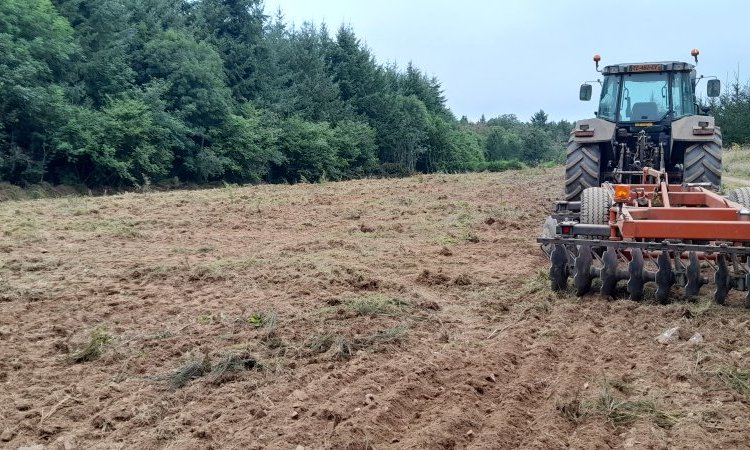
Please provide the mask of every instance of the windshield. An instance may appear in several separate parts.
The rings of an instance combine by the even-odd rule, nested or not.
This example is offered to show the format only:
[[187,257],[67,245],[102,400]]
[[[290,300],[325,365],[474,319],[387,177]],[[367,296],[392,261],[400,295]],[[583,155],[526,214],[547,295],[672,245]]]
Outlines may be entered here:
[[663,118],[669,110],[668,89],[668,73],[648,73],[646,74],[624,74],[623,79],[622,101],[620,105],[619,116],[621,121],[657,121]]
[[678,118],[695,114],[695,101],[693,93],[693,81],[689,72],[662,72],[658,73],[636,73],[605,76],[601,93],[598,117],[613,122],[654,122],[662,120],[668,113],[670,109],[670,93],[673,117]]

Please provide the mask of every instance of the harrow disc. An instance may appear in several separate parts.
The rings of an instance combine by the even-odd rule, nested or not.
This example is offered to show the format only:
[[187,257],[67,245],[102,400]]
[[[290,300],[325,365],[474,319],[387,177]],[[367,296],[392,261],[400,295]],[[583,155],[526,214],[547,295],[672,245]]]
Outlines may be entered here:
[[602,283],[600,293],[608,297],[614,297],[618,279],[617,274],[618,259],[617,252],[614,247],[608,247],[603,256],[603,267],[601,271],[600,276]]
[[575,267],[574,284],[576,288],[576,295],[580,297],[591,291],[592,279],[591,270],[593,262],[591,246],[585,245],[580,245],[578,248],[578,255],[575,259]]
[[630,299],[634,301],[638,301],[642,300],[645,281],[644,276],[644,260],[642,251],[638,248],[631,250],[631,260],[628,267],[630,277],[627,284],[627,290],[630,295]]
[[656,297],[661,304],[669,304],[669,296],[671,288],[674,283],[674,275],[673,275],[671,259],[668,251],[662,251],[657,260],[658,270],[656,273],[656,282],[657,286]]
[[714,294],[714,299],[717,304],[722,305],[724,304],[730,288],[729,279],[729,272],[725,256],[719,253],[716,258],[717,268],[714,279],[716,286],[716,290]]
[[551,287],[553,291],[561,291],[567,289],[567,281],[569,276],[567,251],[563,245],[557,244],[559,245],[555,245],[550,256],[551,263],[550,270],[550,275]]
[[688,256],[689,262],[686,272],[687,283],[685,287],[685,292],[687,297],[695,297],[699,295],[700,288],[705,282],[701,276],[700,267],[700,262],[696,253],[691,251]]

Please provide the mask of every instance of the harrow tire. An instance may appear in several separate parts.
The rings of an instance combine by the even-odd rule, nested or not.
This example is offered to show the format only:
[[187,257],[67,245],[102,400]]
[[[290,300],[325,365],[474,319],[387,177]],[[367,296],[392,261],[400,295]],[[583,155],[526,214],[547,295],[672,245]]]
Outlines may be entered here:
[[609,210],[611,202],[611,197],[608,190],[600,187],[591,187],[584,190],[581,195],[580,218],[580,223],[584,224],[601,225],[609,224]]
[[729,200],[739,204],[746,208],[750,208],[750,187],[741,187],[730,192],[727,197]]
[[575,201],[579,200],[584,190],[593,187],[598,187],[600,183],[601,150],[598,144],[583,144],[571,140],[567,147],[565,184],[565,192],[566,200],[571,201]]
[[691,144],[685,149],[684,160],[683,183],[694,183],[709,182],[718,189],[721,187],[722,161],[722,151],[720,137],[718,140]]

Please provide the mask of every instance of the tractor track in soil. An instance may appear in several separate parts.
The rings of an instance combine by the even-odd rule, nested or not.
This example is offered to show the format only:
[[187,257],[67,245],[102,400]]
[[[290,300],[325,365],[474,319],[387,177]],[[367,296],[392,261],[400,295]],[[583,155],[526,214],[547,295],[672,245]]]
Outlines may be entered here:
[[[238,187],[201,191],[2,203],[0,210],[5,232],[0,237],[0,384],[0,447],[40,444],[53,448],[298,448],[366,449],[371,448],[748,448],[750,396],[722,381],[721,373],[744,374],[750,367],[750,315],[737,294],[723,308],[706,301],[659,306],[652,296],[642,303],[588,296],[583,299],[551,293],[545,275],[548,263],[534,242],[552,201],[558,199],[563,181],[562,169],[537,169],[497,174],[434,175],[395,180],[367,180],[315,185]],[[219,384],[206,375],[172,390],[164,379],[188,361],[206,356],[216,365],[224,355],[238,353],[254,357],[263,368],[241,371]],[[67,360],[100,328],[112,337],[99,358],[75,365]],[[679,339],[666,346],[654,339],[667,328],[679,326]],[[623,419],[616,409],[643,403],[653,407]],[[687,341],[696,332],[705,342],[694,346]],[[617,401],[604,408],[602,400],[608,392]]]

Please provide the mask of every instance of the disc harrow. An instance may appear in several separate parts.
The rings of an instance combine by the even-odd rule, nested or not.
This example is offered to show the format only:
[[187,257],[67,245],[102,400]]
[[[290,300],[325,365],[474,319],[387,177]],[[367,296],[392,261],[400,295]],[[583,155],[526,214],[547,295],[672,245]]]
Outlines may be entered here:
[[570,280],[577,296],[582,296],[592,291],[595,280],[599,280],[598,290],[605,297],[616,297],[623,289],[631,300],[642,301],[647,286],[655,287],[654,296],[662,304],[669,303],[675,286],[681,288],[687,298],[698,297],[706,284],[713,284],[713,300],[719,304],[724,304],[731,290],[746,291],[745,306],[750,309],[750,208],[726,199],[700,185],[670,185],[664,172],[646,168],[643,172],[643,184],[604,186],[612,199],[608,208],[608,224],[581,223],[580,202],[559,202],[552,218],[557,225],[554,235],[548,231],[538,241],[548,254],[551,264],[549,273],[552,290],[567,290]]

